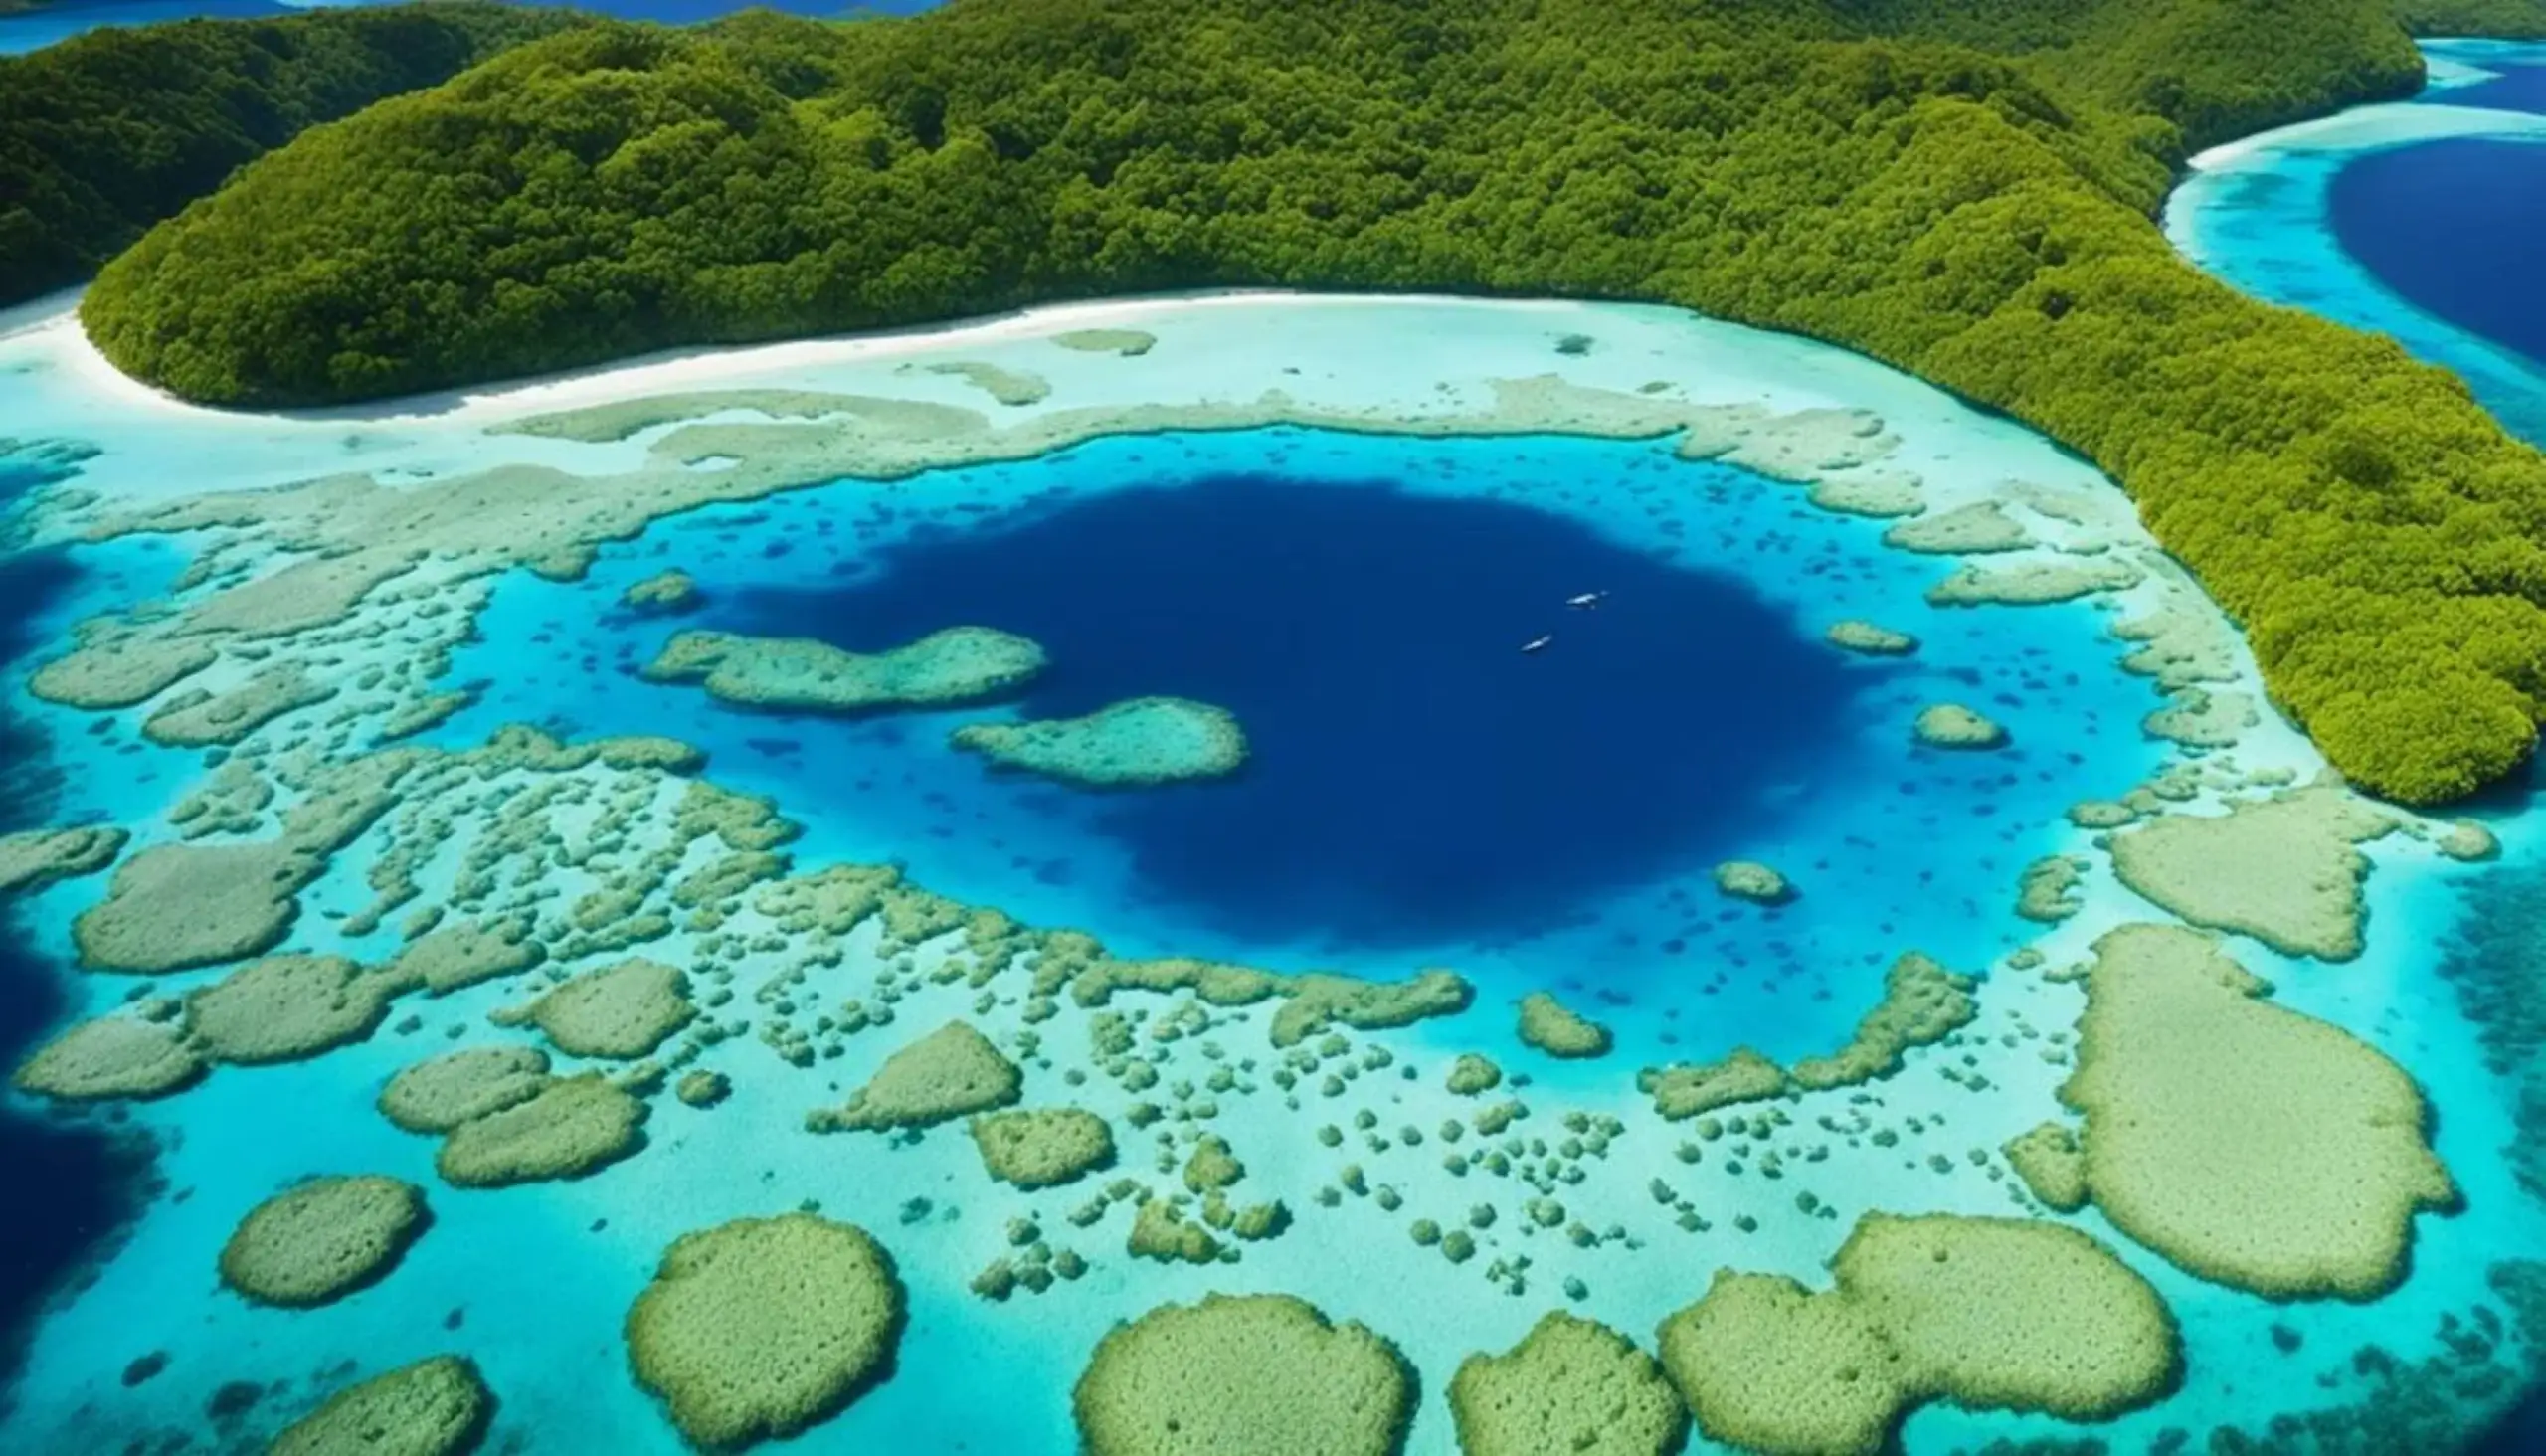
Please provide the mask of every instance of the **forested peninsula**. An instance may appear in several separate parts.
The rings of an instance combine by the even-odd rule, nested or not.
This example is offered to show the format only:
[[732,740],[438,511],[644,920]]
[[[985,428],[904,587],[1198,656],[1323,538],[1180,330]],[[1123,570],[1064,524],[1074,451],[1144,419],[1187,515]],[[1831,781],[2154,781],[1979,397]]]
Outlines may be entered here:
[[78,283],[153,225],[218,187],[234,169],[317,123],[350,114],[386,96],[440,83],[510,46],[585,22],[578,14],[463,0],[440,0],[430,5],[329,10],[270,20],[196,21],[94,30],[24,56],[0,58],[0,307]]
[[2527,758],[2546,699],[2546,457],[2507,437],[2455,378],[2378,339],[2244,297],[2178,259],[2151,220],[2183,157],[2194,147],[2346,103],[2411,93],[2422,74],[2406,28],[2546,33],[2542,0],[958,0],[924,17],[827,25],[755,12],[691,32],[600,22],[518,47],[440,86],[385,101],[271,153],[106,266],[83,306],[93,339],[120,368],[202,402],[265,406],[361,399],[588,363],[652,348],[907,324],[1081,297],[1232,284],[1656,300],[1842,343],[2010,413],[2096,460],[2131,492],[2156,535],[2247,629],[2273,692],[2357,783],[2410,803],[2460,797]]

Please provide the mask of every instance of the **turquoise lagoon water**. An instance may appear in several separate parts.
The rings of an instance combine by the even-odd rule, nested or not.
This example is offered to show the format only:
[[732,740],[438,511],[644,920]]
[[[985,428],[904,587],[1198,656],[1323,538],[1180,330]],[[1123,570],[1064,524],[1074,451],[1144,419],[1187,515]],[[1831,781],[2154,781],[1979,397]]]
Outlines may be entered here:
[[[2434,84],[2411,102],[2367,107],[2235,144],[2197,160],[2195,173],[2169,201],[2166,229],[2187,256],[2248,292],[2393,337],[2419,357],[2456,372],[2515,434],[2546,446],[2546,284],[2533,266],[2534,206],[2546,157],[2546,46],[2486,41],[2427,42]],[[2497,793],[2486,817],[2505,845],[2501,863],[2437,899],[2397,890],[2395,916],[2431,938],[2400,963],[2389,986],[2432,1003],[2449,1000],[2436,984],[2470,971],[2468,958],[2533,977],[2537,945],[2518,919],[2546,881],[2546,839],[2535,805],[2540,775],[2532,769],[2527,782]],[[2451,1162],[2461,1173],[2518,1137],[2472,1094],[2486,1051],[2464,1046],[2411,1062],[2453,1119],[2458,1116],[2445,1089],[2452,1081],[2468,1085],[2479,1131]],[[2502,1453],[2546,1449],[2546,1395],[2532,1395],[2485,1447]],[[2508,1037],[2491,1050],[2523,1072],[2529,1098],[2543,1096],[2535,1048]],[[2407,1024],[2414,1010],[2402,1001],[2384,1012],[2394,1025]],[[2443,1119],[2442,1146],[2468,1130]],[[2503,1196],[2517,1200],[2527,1191],[2498,1179]]]
[[[2078,919],[2047,934],[2012,913],[2014,873],[2037,855],[2085,846],[2061,812],[2129,789],[2178,755],[2137,726],[2158,700],[2107,629],[2123,604],[1940,610],[1922,594],[1957,563],[1884,547],[1880,523],[1814,510],[1796,487],[1645,443],[1541,435],[1481,439],[1283,428],[1106,437],[1026,461],[836,484],[661,518],[566,583],[515,572],[451,594],[473,620],[438,683],[480,685],[480,700],[427,740],[463,748],[505,722],[677,736],[706,749],[715,783],[771,797],[805,828],[795,863],[897,861],[928,887],[1142,953],[1182,953],[1390,977],[1444,964],[1477,986],[1469,1011],[1366,1037],[1349,1089],[1284,1106],[1254,1012],[1205,1033],[1240,1076],[1212,1122],[1250,1168],[1241,1195],[1284,1198],[1298,1222],[1228,1266],[1160,1266],[1125,1256],[1123,1214],[1081,1231],[1061,1216],[1080,1194],[999,1191],[958,1129],[907,1139],[808,1137],[800,1118],[863,1080],[901,1032],[865,1032],[839,1060],[799,1071],[747,1036],[708,1052],[736,1093],[707,1112],[656,1097],[645,1151],[587,1180],[473,1193],[437,1183],[430,1142],[396,1133],[369,1105],[393,1072],[452,1043],[514,1038],[483,1019],[521,991],[492,984],[420,1005],[422,1022],[299,1064],[221,1072],[180,1098],[77,1120],[11,1101],[18,1146],[55,1146],[45,1200],[12,1202],[16,1290],[57,1287],[13,1349],[0,1445],[25,1450],[247,1449],[348,1380],[447,1350],[473,1356],[501,1401],[490,1450],[674,1452],[674,1430],[627,1374],[619,1323],[664,1247],[686,1230],[817,1201],[891,1247],[912,1304],[895,1374],[795,1449],[1070,1452],[1069,1386],[1113,1322],[1208,1291],[1288,1290],[1388,1335],[1424,1377],[1413,1453],[1454,1449],[1441,1390],[1467,1351],[1508,1347],[1547,1308],[1572,1306],[1642,1340],[1726,1265],[1809,1280],[1865,1210],[2010,1212],[2004,1167],[1967,1158],[2050,1116],[2077,991],[2000,965],[2022,943],[2071,959],[2105,925],[2154,913],[2094,869]],[[1839,351],[1650,308],[1282,298],[1159,300],[1102,317],[1158,337],[1139,359],[1069,353],[1047,337],[1088,314],[1033,315],[957,333],[703,356],[372,415],[241,419],[172,407],[104,376],[59,318],[0,329],[0,436],[46,441],[45,472],[118,501],[358,471],[419,491],[499,463],[627,471],[665,432],[580,446],[499,430],[538,411],[724,385],[855,391],[992,409],[958,380],[905,367],[932,356],[1042,374],[1054,409],[1248,399],[1276,387],[1313,406],[1410,418],[1537,374],[1629,396],[1650,383],[1695,402],[1875,411],[1938,507],[2016,492],[2038,534],[2144,551],[2118,492],[2038,438]],[[2083,1214],[2176,1309],[2188,1345],[2184,1385],[2168,1401],[2102,1428],[1930,1408],[1905,1429],[1911,1452],[2090,1435],[2132,1451],[2362,1402],[2383,1389],[2363,1347],[2422,1363],[2497,1308],[2484,1269],[2546,1243],[2546,1219],[2502,1165],[2510,1106],[2437,962],[2468,886],[2539,863],[2534,815],[2497,809],[2504,863],[2470,871],[2394,840],[2374,847],[2367,954],[2335,967],[2237,948],[2289,1004],[2367,1037],[2425,1081],[2465,1210],[2418,1220],[2413,1277],[2379,1303],[2282,1306],[2194,1281]],[[1905,1130],[1896,1149],[1801,1126],[1783,1179],[1734,1172],[1720,1145],[1692,1168],[1632,1082],[1636,1067],[1751,1045],[1785,1058],[1841,1043],[1895,955],[1914,946],[1987,978],[1971,1032],[1865,1091],[1796,1108]],[[1021,702],[856,721],[740,712],[633,673],[678,626],[803,635],[867,648],[963,620],[1044,638],[1054,665]],[[8,822],[115,820],[149,840],[203,759],[137,743],[138,712],[83,716],[32,702],[24,678],[76,620],[162,594],[208,536],[12,556],[20,646],[0,685],[51,774]],[[1518,1197],[1442,1167],[1435,1142],[1323,1149],[1311,1130],[1366,1109],[1384,1130],[1465,1114],[1440,1076],[1466,1050],[1530,1077],[1531,1132],[1582,1112],[1625,1128],[1561,1197],[1602,1239],[1584,1249],[1506,1214],[1463,1267],[1411,1242],[1406,1222]],[[952,726],[1157,691],[1226,702],[1249,724],[1257,765],[1233,781],[1097,797],[992,772],[944,743]],[[360,1170],[426,1186],[436,1223],[386,1281],[315,1312],[259,1310],[219,1290],[213,1257],[244,1210],[298,1177]],[[17,1041],[121,1000],[126,984],[68,970],[66,923],[99,895],[92,879],[20,902],[26,964],[0,968]],[[1091,1263],[1085,1279],[995,1305],[967,1291],[1021,1211]],[[1561,1064],[1517,1042],[1512,1001],[1546,987],[1616,1030],[1610,1056]],[[385,955],[396,935],[343,929],[367,898],[359,853],[309,892],[295,947]],[[1958,757],[1914,748],[1907,724],[1921,703],[1979,706],[2013,730],[2008,752]],[[2173,219],[2179,237],[2262,237],[2256,206],[2299,189],[2196,185]],[[1121,1113],[1110,1083],[1067,1081],[1085,1034],[1053,1021],[1026,1096]],[[1735,855],[1778,864],[1804,893],[1774,912],[1722,900],[1706,873]],[[1021,1012],[956,985],[906,1001],[897,1029],[966,1014],[1008,1041]],[[1844,658],[1818,638],[1840,617],[1866,617],[1925,639],[1905,663]],[[619,610],[627,585],[676,564],[706,589],[697,614],[669,621]],[[2313,771],[2303,740],[2268,721],[2235,750],[2242,765]],[[1317,1199],[1348,1154],[1405,1200]],[[1661,1178],[1711,1221],[1685,1233],[1647,1191]],[[2280,265],[2194,253],[2243,284]],[[1488,1263],[1526,1253],[1526,1280],[1490,1282]],[[1126,1171],[1150,1179],[1145,1143],[1126,1135]],[[2255,153],[2302,173],[2316,153]],[[2325,248],[2320,216],[2289,250]]]

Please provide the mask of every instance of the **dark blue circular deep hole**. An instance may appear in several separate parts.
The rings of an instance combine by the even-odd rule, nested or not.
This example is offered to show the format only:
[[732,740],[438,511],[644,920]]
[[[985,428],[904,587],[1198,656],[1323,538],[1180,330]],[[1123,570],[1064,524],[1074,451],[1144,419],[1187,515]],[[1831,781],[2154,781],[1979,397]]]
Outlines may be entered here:
[[2370,153],[2346,163],[2330,184],[2330,215],[2339,245],[2389,288],[2423,310],[2546,364],[2546,280],[2537,268],[2537,240],[2546,236],[2546,143],[2457,138]]
[[[1249,732],[1254,758],[1236,780],[1099,798],[1092,822],[1125,843],[1152,894],[1229,933],[1286,939],[1311,930],[1342,946],[1373,947],[1510,933],[1735,844],[1767,815],[1760,791],[1846,752],[1852,699],[1874,676],[1851,667],[1730,574],[1681,568],[1607,540],[1567,516],[1501,501],[1248,473],[1035,504],[1003,522],[877,545],[870,568],[822,590],[741,589],[715,609],[717,625],[749,634],[815,636],[855,651],[881,649],[953,624],[980,624],[1033,637],[1054,664],[1018,707],[1029,716],[1075,715],[1139,694],[1179,694],[1230,708]],[[1597,610],[1567,609],[1569,596],[1607,591]],[[1522,644],[1552,632],[1546,650],[1525,655]]]

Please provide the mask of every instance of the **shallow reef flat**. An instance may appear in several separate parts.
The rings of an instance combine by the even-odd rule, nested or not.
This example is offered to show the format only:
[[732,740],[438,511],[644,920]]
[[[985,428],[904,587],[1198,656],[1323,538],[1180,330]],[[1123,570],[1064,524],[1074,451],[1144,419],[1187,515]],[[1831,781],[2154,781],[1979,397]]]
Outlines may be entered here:
[[1235,716],[1211,705],[1171,696],[1121,701],[1079,718],[973,724],[955,730],[950,740],[956,748],[978,753],[998,766],[1038,774],[1077,787],[1105,789],[1154,787],[1172,783],[1222,778],[1241,770],[1247,755],[1246,738]]
[[[70,1001],[12,1072],[29,1106],[154,1136],[163,1194],[33,1335],[8,1437],[66,1450],[177,1435],[325,1452],[357,1426],[436,1453],[555,1438],[636,1453],[745,1448],[1158,1452],[1669,1452],[1693,1423],[1704,1449],[1939,1451],[2051,1436],[2133,1446],[2366,1409],[2398,1389],[2515,1389],[2546,1326],[2525,1211],[2453,1110],[2486,1096],[2431,1017],[2398,1036],[2365,978],[2410,975],[2422,906],[2525,844],[2358,801],[2264,703],[2242,644],[2097,476],[2011,427],[1830,350],[1645,309],[1233,297],[1031,314],[967,331],[656,365],[382,421],[220,423],[85,388],[43,331],[0,339],[39,409],[110,445],[39,517],[78,557],[183,540],[154,602],[107,598],[33,663],[70,785],[48,824],[0,839],[0,871]],[[1765,607],[1671,629],[1753,634],[1832,687],[1827,754],[1726,790],[1745,811],[1571,899],[1543,884],[1452,930],[1360,919],[1275,854],[1217,861],[1281,909],[1270,928],[1194,914],[1128,845],[1122,816],[1162,815],[1152,845],[1199,858],[1218,811],[1279,772],[1301,724],[1170,671],[1121,687],[1099,650],[1138,617],[1045,641],[1064,605],[1108,596],[1074,561],[1038,613],[1014,617],[881,591],[915,544],[1015,533],[1088,502],[1214,485],[1245,469],[1296,476],[1295,499],[1492,500],[1527,543],[1570,524],[1688,570],[1738,567]],[[1671,659],[1619,651],[1666,578],[1573,579],[1571,565],[1463,637],[1446,628],[1387,661],[1416,677],[1448,664],[1599,718],[1622,676]],[[1597,752],[1497,762],[1504,801],[1617,793]],[[1910,725],[1943,701],[2003,730],[1985,753],[1921,747]],[[1451,869],[1489,838],[1440,801],[1407,825]],[[159,453],[185,450],[221,489],[172,491]],[[2431,1431],[2480,1418],[2471,1395],[2414,1403]],[[1321,917],[1389,933],[1317,939]]]
[[1043,653],[1032,641],[985,628],[951,628],[881,653],[852,655],[818,641],[751,639],[704,632],[684,632],[672,637],[643,671],[649,679],[667,682],[698,682],[719,700],[747,707],[854,712],[947,706],[978,701],[1011,691],[1043,669]]

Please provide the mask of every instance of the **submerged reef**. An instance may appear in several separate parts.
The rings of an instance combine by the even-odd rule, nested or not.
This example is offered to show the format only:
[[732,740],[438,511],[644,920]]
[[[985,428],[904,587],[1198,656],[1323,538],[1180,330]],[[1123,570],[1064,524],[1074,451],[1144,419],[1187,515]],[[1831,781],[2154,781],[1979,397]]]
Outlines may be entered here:
[[1000,404],[1011,407],[1022,407],[1039,403],[1051,393],[1048,381],[1030,372],[1010,370],[980,361],[954,361],[926,366],[930,373],[960,377],[991,396]]
[[1897,958],[1886,974],[1884,998],[1859,1020],[1848,1043],[1828,1056],[1799,1059],[1790,1070],[1745,1045],[1718,1062],[1647,1068],[1639,1072],[1636,1085],[1653,1098],[1657,1112],[1666,1119],[1685,1120],[1727,1106],[1778,1097],[1793,1089],[1816,1091],[1863,1084],[1895,1075],[1907,1050],[1935,1043],[1971,1021],[1977,1013],[1974,981],[1913,950]]
[[632,1366],[639,1383],[662,1398],[683,1434],[702,1449],[729,1450],[796,1434],[837,1412],[888,1368],[904,1323],[904,1292],[888,1255],[863,1229],[799,1212],[768,1219],[742,1219],[685,1235],[672,1244],[627,1316],[625,1335]]
[[1958,704],[1944,703],[1931,705],[1921,710],[1914,721],[1913,730],[1916,741],[1930,747],[1963,750],[1989,750],[2004,746],[2010,737],[2004,727],[1974,710]]
[[634,958],[578,975],[549,990],[526,1007],[498,1010],[491,1018],[497,1025],[535,1024],[559,1050],[575,1056],[624,1060],[647,1056],[694,1018],[686,974],[675,968],[641,958]]
[[532,1099],[550,1082],[548,1054],[534,1047],[486,1046],[455,1051],[410,1066],[392,1077],[379,1096],[376,1106],[392,1123],[405,1131],[438,1135]]
[[2225,955],[2215,937],[2178,926],[2124,925],[2098,939],[2085,981],[2089,1004],[2079,1023],[2077,1068],[2058,1095],[2086,1119],[2078,1135],[2087,1194],[2121,1232],[2202,1278],[2275,1298],[2373,1298],[2396,1285],[2407,1269],[2415,1214],[2454,1205],[2454,1183],[2427,1143],[2429,1112],[2413,1078],[2372,1047],[2333,1025],[2282,1008],[2264,999],[2271,988]]
[[1852,619],[1834,624],[1824,635],[1832,645],[1848,651],[1875,656],[1902,656],[1915,653],[1920,643],[1915,636],[1885,628],[1874,623]]
[[77,1023],[38,1050],[15,1070],[12,1084],[21,1092],[70,1102],[159,1097],[190,1087],[206,1071],[204,1057],[174,1017],[122,1013]]
[[1013,691],[1035,677],[1045,665],[1041,648],[1025,638],[984,628],[960,627],[943,630],[889,651],[860,654],[808,638],[759,638],[707,632],[677,633],[641,671],[648,680],[671,683],[697,682],[720,701],[746,707],[851,713],[954,706],[985,701]]
[[1935,1042],[1972,1020],[1977,1010],[1971,979],[1949,970],[1914,950],[1898,958],[1886,974],[1884,999],[1859,1021],[1849,1043],[1831,1056],[1798,1060],[1790,1070],[1795,1084],[1809,1091],[1857,1084],[1885,1078],[1900,1070],[1904,1051]]
[[1019,1095],[1022,1082],[1020,1069],[967,1021],[955,1020],[892,1053],[864,1086],[852,1093],[845,1107],[809,1114],[807,1126],[817,1132],[919,1128],[1011,1104]]
[[221,1251],[218,1268],[227,1287],[258,1303],[297,1308],[327,1304],[386,1276],[426,1226],[427,1212],[422,1190],[397,1180],[374,1176],[317,1178],[297,1185],[260,1204],[243,1219]]
[[494,1400],[471,1361],[445,1355],[408,1365],[345,1389],[281,1432],[269,1449],[268,1456],[463,1456],[477,1449],[494,1412]]
[[2084,1154],[2072,1129],[2056,1122],[2046,1122],[2006,1142],[2001,1151],[2008,1164],[2034,1197],[2053,1210],[2066,1213],[2081,1210],[2089,1200]]
[[129,837],[122,829],[91,827],[54,830],[32,830],[0,835],[0,895],[41,890],[59,881],[86,876],[107,867],[121,852]]
[[330,700],[338,691],[332,686],[311,680],[297,663],[286,662],[261,670],[241,683],[220,693],[195,688],[166,698],[142,724],[141,733],[152,742],[169,747],[200,747],[236,745],[267,723],[291,711]]
[[988,1174],[1018,1188],[1037,1189],[1066,1183],[1111,1165],[1116,1154],[1110,1126],[1098,1115],[1074,1108],[1028,1109],[992,1113],[974,1118],[970,1126]]
[[619,599],[620,605],[636,612],[668,615],[693,610],[703,599],[703,594],[690,574],[677,568],[672,568],[633,583],[623,591]]
[[410,941],[384,972],[402,983],[416,984],[438,996],[484,982],[511,976],[537,967],[545,960],[545,949],[533,936],[534,923],[528,915],[518,915],[483,921],[469,920],[446,924]]
[[1717,866],[1712,875],[1718,891],[1728,897],[1765,905],[1780,905],[1795,898],[1797,891],[1785,876],[1770,866],[1753,861],[1728,861]]
[[1394,1456],[1411,1415],[1415,1384],[1393,1346],[1359,1323],[1333,1325],[1313,1306],[1287,1295],[1210,1296],[1193,1306],[1165,1305],[1111,1332],[1099,1343],[1073,1393],[1073,1410],[1089,1456]]
[[2320,784],[2268,799],[2241,801],[2219,816],[2163,815],[2110,838],[2114,873],[2133,891],[2193,925],[2252,936],[2285,954],[2343,962],[2361,953],[2361,885],[2370,864],[2355,846],[2396,829],[2397,816],[2334,785]]
[[153,974],[223,963],[271,950],[282,941],[298,912],[295,897],[324,867],[285,841],[251,841],[213,845],[167,844],[143,849],[117,866],[104,900],[76,919],[73,936],[84,966],[92,970]]
[[459,1124],[451,1131],[437,1156],[436,1169],[446,1182],[459,1187],[498,1187],[522,1183],[582,1177],[640,1151],[647,1106],[619,1085],[597,1075],[551,1080],[526,1100]]
[[1003,768],[1030,772],[1082,788],[1137,788],[1225,777],[1237,772],[1247,760],[1247,743],[1236,718],[1222,708],[1182,698],[1148,697],[1120,702],[1077,718],[966,725],[953,731],[950,740],[955,747],[979,753]]
[[1552,1056],[1563,1058],[1587,1058],[1605,1055],[1613,1042],[1609,1029],[1569,1009],[1546,991],[1526,994],[1519,1005],[1518,1035],[1524,1043]]
[[1466,1456],[1668,1456],[1679,1449],[1688,1425],[1688,1412],[1654,1361],[1626,1338],[1602,1326],[1558,1311],[1546,1314],[1513,1350],[1501,1356],[1472,1354],[1459,1366],[1447,1390],[1461,1452]]
[[2176,1325],[2155,1291],[2093,1238],[2047,1222],[1936,1215],[1909,1218],[1873,1213],[1862,1218],[1833,1261],[1834,1288],[1816,1293],[1785,1277],[1719,1271],[1703,1299],[1665,1321],[1659,1333],[1662,1363],[1709,1438],[1775,1456],[1876,1456],[1911,1408],[1941,1398],[1969,1408],[2038,1411],[2075,1420],[2099,1420],[2153,1401],[2173,1387],[2181,1361]]
[[1124,328],[1094,328],[1067,331],[1054,335],[1051,341],[1062,347],[1080,352],[1109,353],[1130,357],[1146,354],[1156,345],[1156,335],[1143,330]]
[[349,960],[332,956],[276,955],[251,962],[185,999],[187,1031],[213,1060],[249,1065],[300,1059],[369,1037],[385,1018],[397,986]]

